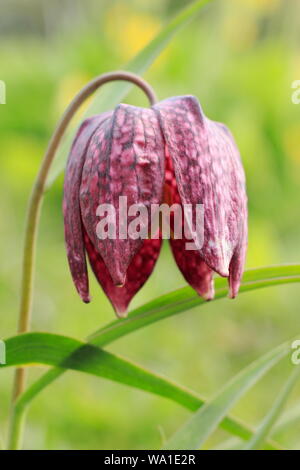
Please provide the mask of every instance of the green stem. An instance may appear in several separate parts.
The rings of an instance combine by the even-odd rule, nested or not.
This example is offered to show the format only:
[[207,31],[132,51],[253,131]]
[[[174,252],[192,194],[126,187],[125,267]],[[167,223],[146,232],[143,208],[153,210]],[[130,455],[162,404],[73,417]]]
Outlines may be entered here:
[[[48,173],[59,145],[67,127],[76,112],[83,102],[101,86],[106,83],[117,80],[125,80],[133,83],[142,89],[148,97],[151,105],[156,102],[156,97],[154,91],[146,82],[136,75],[125,71],[119,71],[105,74],[104,74],[90,81],[73,99],[63,115],[54,132],[42,161],[40,169],[33,187],[29,203],[26,221],[25,236],[23,255],[20,308],[19,312],[18,333],[23,333],[29,331],[30,327],[33,295],[34,271],[36,244],[38,225],[43,197],[45,190]],[[12,401],[9,425],[9,449],[21,448],[21,441],[23,417],[16,413],[15,406],[16,400],[24,391],[26,379],[26,372],[24,368],[18,368],[15,373],[12,395]]]
[[11,412],[10,419],[13,424],[10,431],[9,445],[8,450],[17,450],[22,447],[23,433],[25,425],[26,413],[26,409],[18,408],[15,406],[13,406]]

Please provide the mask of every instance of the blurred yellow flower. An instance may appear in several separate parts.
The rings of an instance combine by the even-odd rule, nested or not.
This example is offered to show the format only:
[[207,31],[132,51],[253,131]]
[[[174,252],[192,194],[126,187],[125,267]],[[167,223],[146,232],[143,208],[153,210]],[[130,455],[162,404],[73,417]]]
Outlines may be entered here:
[[223,26],[223,35],[230,45],[233,50],[240,51],[245,49],[251,46],[257,37],[258,31],[257,21],[255,15],[250,13],[246,15],[244,14],[243,10],[239,10],[239,13],[231,14],[233,13],[228,11],[226,17],[224,17]]
[[148,13],[138,11],[131,9],[129,5],[122,4],[118,3],[108,10],[105,23],[106,33],[113,43],[115,43],[124,61],[129,60],[153,38],[160,28],[160,23],[158,20]]
[[[84,74],[80,73],[66,76],[60,81],[57,92],[56,98],[54,102],[54,111],[55,115],[60,115],[64,112],[66,108],[77,93],[91,78]],[[83,114],[84,110],[87,108],[89,101],[87,101],[82,106],[78,112],[79,116]]]
[[45,149],[45,144],[34,137],[20,135],[17,133],[13,133],[2,139],[2,154],[6,156],[2,161],[2,171],[6,180],[13,189],[27,188],[31,186],[36,174],[39,162]]
[[247,254],[247,266],[250,267],[266,265],[274,263],[279,258],[278,249],[278,242],[276,238],[276,231],[274,234],[274,226],[271,220],[262,220],[257,217],[255,220],[255,228],[250,219],[249,228],[248,253]]

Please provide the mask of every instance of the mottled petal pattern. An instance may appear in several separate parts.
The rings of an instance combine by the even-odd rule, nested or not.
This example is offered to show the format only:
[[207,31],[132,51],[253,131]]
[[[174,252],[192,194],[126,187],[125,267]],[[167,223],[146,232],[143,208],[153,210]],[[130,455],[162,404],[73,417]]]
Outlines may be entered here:
[[[140,204],[145,205],[149,216],[151,204],[161,204],[162,198],[164,175],[164,148],[163,139],[156,114],[153,110],[120,104],[115,110],[110,120],[105,122],[94,134],[89,145],[83,170],[80,194],[80,201],[83,222],[89,237],[97,251],[101,256],[112,278],[115,285],[123,285],[126,281],[126,273],[133,258],[143,244],[143,240],[129,238],[121,239],[118,228],[121,215],[119,208],[119,196],[127,197],[127,205]],[[96,215],[98,204],[111,204],[116,210],[116,239],[100,239],[97,235],[96,230],[99,219]],[[133,216],[128,218],[128,224],[133,220]],[[145,228],[141,222],[141,231]],[[146,228],[148,234],[148,222]]]
[[[186,281],[195,289],[198,294],[207,300],[211,300],[214,296],[214,289],[213,272],[203,260],[197,250],[186,250],[186,244],[191,241],[184,237],[181,239],[170,238],[170,244],[175,261]],[[165,185],[165,196],[166,202],[170,205],[175,204],[173,203],[181,204],[181,200],[178,192],[177,185],[172,162],[167,147],[166,149],[166,162]],[[171,229],[173,224],[173,220],[171,217]]]
[[209,267],[223,276],[229,277],[229,268],[233,255],[238,261],[236,266],[233,261],[231,277],[235,276],[235,292],[239,277],[237,265],[243,264],[243,255],[237,255],[240,246],[245,247],[247,236],[245,228],[245,221],[247,217],[247,201],[245,189],[245,178],[238,150],[232,136],[224,125],[212,121],[205,117],[196,98],[190,96],[170,98],[157,104],[153,107],[158,113],[166,142],[174,167],[179,195],[183,204],[192,204],[193,208],[200,203],[204,205],[204,243],[199,253]]
[[245,218],[240,229],[240,240],[238,245],[235,250],[235,251],[231,260],[229,271],[229,284],[230,290],[229,294],[230,298],[235,298],[238,292],[244,269],[247,247],[247,234],[248,230],[247,223],[247,219]]
[[[203,297],[208,300],[214,297],[214,272],[229,278],[230,298],[237,295],[244,267],[247,244],[247,202],[244,173],[238,150],[232,136],[225,125],[212,121],[205,117],[196,98],[188,96],[167,99],[147,109],[121,104],[113,111],[92,117],[83,122],[74,140],[66,168],[63,206],[67,255],[74,283],[82,299],[86,302],[90,301],[86,257],[87,253],[94,274],[120,317],[125,316],[130,301],[147,280],[155,266],[162,245],[162,233],[152,239],[147,238],[154,228],[150,226],[154,206],[158,207],[163,202],[171,206],[176,203],[175,213],[171,212],[171,248],[176,262],[186,281]],[[199,203],[204,206],[203,243],[195,235],[196,207]],[[192,208],[192,221],[185,214],[186,204]],[[191,241],[186,228],[194,237],[194,249],[188,249]],[[99,233],[99,225],[103,231],[106,223],[106,237]],[[183,233],[178,237],[175,228],[178,224]],[[131,228],[135,229],[136,236],[132,236]]]
[[85,233],[85,244],[91,266],[96,277],[113,306],[118,316],[122,317],[126,316],[127,308],[131,300],[144,284],[152,272],[160,252],[162,240],[160,238],[152,240],[148,239],[144,240],[140,249],[133,258],[128,268],[127,273],[126,280],[123,286],[119,287],[114,284],[104,261],[100,254],[96,251],[86,232]]
[[192,250],[187,251],[185,247],[187,240],[185,239],[171,239],[170,242],[171,247],[174,258],[179,268],[185,279],[191,287],[195,289],[198,294],[206,300],[212,300],[214,297],[214,289],[213,272],[203,260],[198,251]]
[[69,264],[74,283],[79,294],[84,302],[90,302],[87,270],[84,247],[79,199],[79,190],[81,182],[82,170],[85,159],[86,151],[92,136],[98,126],[108,118],[111,113],[104,113],[88,119],[83,122],[78,131],[72,146],[68,160],[65,174],[64,187],[63,209],[66,247]]

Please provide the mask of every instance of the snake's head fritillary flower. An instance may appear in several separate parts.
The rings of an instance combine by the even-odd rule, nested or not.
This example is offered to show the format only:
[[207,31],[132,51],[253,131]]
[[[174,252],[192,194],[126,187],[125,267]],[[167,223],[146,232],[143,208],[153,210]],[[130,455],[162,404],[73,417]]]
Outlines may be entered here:
[[[160,252],[162,238],[160,233],[146,237],[124,237],[118,227],[115,237],[100,238],[96,233],[100,214],[96,211],[100,205],[110,205],[116,209],[116,223],[121,219],[120,196],[126,197],[128,206],[143,205],[150,216],[151,207],[164,203],[191,207],[193,221],[196,216],[196,206],[202,203],[204,210],[203,242],[200,246],[195,240],[195,249],[186,249],[187,240],[184,234],[181,238],[171,237],[170,244],[176,262],[186,280],[199,294],[208,300],[214,297],[213,273],[229,278],[229,296],[236,297],[243,271],[247,242],[247,202],[244,173],[238,150],[231,134],[225,125],[210,120],[204,115],[196,98],[191,96],[168,98],[148,109],[121,104],[113,111],[92,117],[83,122],[73,143],[66,170],[63,201],[66,246],[69,263],[74,283],[82,299],[86,302],[90,301],[86,258],[87,254],[92,270],[119,316],[125,316],[129,302],[146,281],[152,272]],[[148,222],[141,219],[139,229],[150,233]],[[129,215],[126,230],[133,219]]]

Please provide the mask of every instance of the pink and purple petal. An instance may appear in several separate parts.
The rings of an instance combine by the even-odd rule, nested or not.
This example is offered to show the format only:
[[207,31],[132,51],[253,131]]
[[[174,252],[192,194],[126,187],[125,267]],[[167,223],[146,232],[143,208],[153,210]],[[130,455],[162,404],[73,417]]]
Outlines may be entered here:
[[[112,117],[96,130],[91,140],[84,165],[80,193],[80,201],[82,217],[85,228],[94,247],[101,256],[115,285],[122,285],[126,283],[126,274],[132,260],[143,244],[143,239],[121,238],[119,231],[119,223],[125,214],[119,207],[119,196],[126,198],[128,209],[132,204],[143,205],[147,210],[147,217],[140,223],[140,232],[145,228],[148,235],[148,226],[151,204],[160,204],[162,198],[164,175],[164,143],[156,113],[151,109],[145,109],[121,104],[116,108]],[[97,226],[100,220],[96,214],[98,206],[102,204],[110,204],[115,210],[116,218],[115,222],[116,234],[115,239],[99,237],[97,233]],[[129,216],[125,229],[127,230],[135,216]]]
[[[176,240],[173,235],[170,240],[170,244],[175,261],[185,279],[196,291],[196,292],[206,300],[211,300],[214,296],[214,289],[213,272],[204,261],[197,250],[187,250],[186,245],[191,242],[185,238],[177,239]],[[181,204],[181,200],[178,191],[173,166],[170,157],[166,150],[166,169],[165,192],[166,201],[167,201],[169,205],[175,204]],[[173,230],[173,218],[171,218],[171,227]]]
[[127,272],[126,281],[122,287],[116,286],[113,281],[102,257],[96,250],[87,233],[85,231],[85,245],[92,269],[97,279],[114,308],[118,316],[122,317],[126,316],[128,306],[131,300],[146,282],[153,270],[160,252],[162,240],[160,238],[152,240],[148,239],[144,240],[140,249],[133,258],[128,268]]
[[104,114],[92,117],[83,122],[78,131],[71,149],[66,168],[64,184],[63,212],[64,216],[65,240],[68,260],[74,284],[83,301],[90,302],[87,269],[82,230],[82,226],[79,199],[79,192],[81,181],[82,169],[84,164],[86,153],[90,140],[98,125],[108,118],[109,112]]
[[171,239],[170,243],[173,255],[177,265],[188,284],[202,297],[206,300],[212,300],[214,297],[214,290],[213,271],[203,260],[197,250],[186,250],[186,243],[189,241],[185,239]]
[[230,276],[230,265],[232,258],[231,275],[235,293],[237,289],[238,279],[243,269],[244,255],[237,255],[240,247],[245,247],[247,236],[246,224],[247,214],[247,199],[245,189],[245,179],[239,153],[232,136],[224,125],[211,121],[205,117],[196,98],[189,96],[171,98],[161,102],[154,106],[158,114],[168,149],[174,167],[179,195],[183,204],[192,204],[195,211],[196,204],[204,204],[204,242],[199,251],[201,257],[209,267],[223,276]]
[[248,231],[247,223],[247,219],[245,219],[241,228],[240,241],[234,253],[230,263],[229,272],[229,285],[230,289],[229,294],[230,298],[235,298],[239,290],[240,285],[243,274],[246,255],[247,247],[247,229]]

